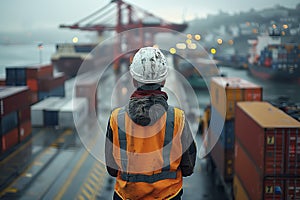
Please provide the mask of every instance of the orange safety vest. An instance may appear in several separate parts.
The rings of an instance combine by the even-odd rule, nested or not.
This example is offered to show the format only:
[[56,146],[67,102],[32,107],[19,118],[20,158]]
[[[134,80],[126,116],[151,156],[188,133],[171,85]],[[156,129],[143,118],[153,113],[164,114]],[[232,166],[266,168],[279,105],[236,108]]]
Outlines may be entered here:
[[177,195],[182,190],[182,173],[179,167],[181,160],[182,150],[181,137],[184,124],[184,112],[180,109],[169,106],[168,111],[158,120],[153,125],[147,126],[142,126],[135,123],[131,120],[124,108],[119,108],[114,110],[111,115],[110,125],[113,132],[113,155],[119,169],[116,181],[115,190],[121,198],[134,200],[139,199],[147,200],[150,199],[170,199]]

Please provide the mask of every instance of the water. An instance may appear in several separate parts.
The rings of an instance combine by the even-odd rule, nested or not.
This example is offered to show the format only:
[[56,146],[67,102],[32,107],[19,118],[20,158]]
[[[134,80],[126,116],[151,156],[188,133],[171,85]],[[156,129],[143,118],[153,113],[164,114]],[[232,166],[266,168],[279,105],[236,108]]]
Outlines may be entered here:
[[50,63],[51,56],[55,51],[55,45],[43,45],[43,48],[41,49],[38,48],[37,44],[27,44],[23,45],[0,45],[0,75],[1,77],[5,77],[5,68],[9,66],[18,66],[31,65],[40,63],[40,58],[42,62],[43,63]]
[[[40,62],[40,55],[42,58],[42,63],[50,63],[51,56],[55,51],[55,45],[44,45],[42,50],[38,49],[37,44],[30,44],[26,45],[0,45],[0,77],[5,77],[5,67],[10,66],[22,66],[27,65],[36,64]],[[258,79],[250,75],[247,70],[239,70],[232,68],[225,67],[221,67],[220,70],[228,76],[231,77],[239,77],[262,86],[263,88],[263,98],[266,100],[275,99],[281,96],[285,96],[289,97],[293,101],[300,102],[300,84],[286,82],[266,81]],[[209,100],[208,96],[204,95],[198,98],[202,99],[206,102],[200,102],[200,104],[206,104]]]

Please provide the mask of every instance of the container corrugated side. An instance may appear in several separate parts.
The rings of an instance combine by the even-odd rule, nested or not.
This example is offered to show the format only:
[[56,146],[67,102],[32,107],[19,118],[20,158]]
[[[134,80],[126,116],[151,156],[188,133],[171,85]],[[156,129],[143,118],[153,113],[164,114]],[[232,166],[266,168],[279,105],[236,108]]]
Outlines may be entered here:
[[234,118],[235,110],[235,106],[236,102],[243,101],[262,101],[262,87],[242,79],[233,77],[228,78],[220,77],[213,77],[211,83],[211,100],[212,104],[218,111],[226,120],[230,120]]
[[26,120],[28,121],[24,121],[19,124],[19,142],[21,142],[31,135],[32,131],[32,127],[31,120]]
[[18,128],[16,128],[12,130],[1,136],[1,147],[2,153],[5,152],[13,147],[17,144],[18,144]]
[[45,64],[47,65],[30,66],[26,68],[26,73],[27,79],[38,79],[48,77],[52,77],[54,69],[54,68],[52,64]]
[[26,87],[0,87],[0,115],[3,116],[9,113],[17,110],[31,104],[30,95],[31,94],[29,89]]
[[[296,145],[296,137],[300,129],[300,123],[275,107],[265,102],[241,102],[237,104],[235,130],[236,136],[257,165],[261,171],[261,173],[268,174],[288,174],[295,171],[299,165],[300,161],[291,157],[291,155],[299,157],[299,151],[294,151],[300,147]],[[294,139],[290,137],[289,133],[294,135]]]
[[12,130],[13,129],[15,129],[18,125],[18,115],[17,111],[13,112],[12,112],[6,115],[1,117],[0,120],[1,129],[0,130],[0,134],[3,135]]

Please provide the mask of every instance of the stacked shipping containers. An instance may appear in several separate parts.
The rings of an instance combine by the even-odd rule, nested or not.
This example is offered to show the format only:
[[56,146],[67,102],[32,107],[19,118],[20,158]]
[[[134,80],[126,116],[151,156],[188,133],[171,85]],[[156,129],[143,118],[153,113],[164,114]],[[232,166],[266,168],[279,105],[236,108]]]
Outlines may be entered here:
[[[221,121],[225,120],[224,126],[220,137],[211,152],[211,155],[215,165],[222,178],[225,182],[232,182],[233,178],[234,154],[234,142],[235,138],[234,131],[234,116],[235,112],[236,102],[243,101],[262,101],[262,87],[247,81],[239,78],[221,77],[213,77],[211,83],[211,95],[212,111],[216,113],[217,118]],[[217,133],[214,133],[215,131],[213,127],[211,137],[215,137],[215,140],[211,139],[211,141],[216,141]],[[212,123],[212,127],[214,126]]]
[[266,102],[237,102],[235,130],[236,137],[235,146],[235,167],[234,188],[236,200],[240,198],[253,200],[260,199],[264,200],[273,199],[300,199],[300,123],[277,108]]
[[32,66],[20,67],[10,67],[6,68],[6,86],[28,86],[32,92],[32,103],[35,103],[47,97],[52,96],[58,96],[62,97],[65,95],[64,84],[66,78],[64,74],[60,73],[53,75],[53,65],[49,64],[49,65]]
[[86,98],[68,98],[50,97],[32,106],[31,105],[32,125],[36,127],[47,126],[57,126],[71,128],[75,128],[75,123],[79,124],[86,120],[88,113],[88,102]]
[[75,92],[76,97],[82,97],[87,99],[89,107],[88,112],[90,116],[93,113],[97,113],[97,107],[98,109],[97,102],[97,91],[99,76],[98,78],[97,74],[88,73],[80,77],[77,77],[76,81]]
[[0,132],[1,138],[0,144],[1,148],[1,153],[3,153],[10,149],[30,135],[31,131],[30,105],[31,101],[30,100],[30,90],[26,87],[0,87],[0,100],[1,114],[0,118],[1,128]]

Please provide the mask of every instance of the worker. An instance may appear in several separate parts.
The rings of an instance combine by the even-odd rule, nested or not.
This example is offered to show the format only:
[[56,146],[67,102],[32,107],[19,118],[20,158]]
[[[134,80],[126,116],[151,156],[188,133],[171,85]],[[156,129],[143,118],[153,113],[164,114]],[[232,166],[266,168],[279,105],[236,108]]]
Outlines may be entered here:
[[133,79],[133,83],[136,89],[131,96],[127,105],[123,107],[114,109],[111,113],[107,128],[105,153],[107,170],[110,175],[116,178],[113,200],[168,199],[176,200],[181,199],[183,192],[182,186],[183,182],[183,177],[189,176],[193,173],[196,157],[196,146],[183,110],[167,104],[168,95],[161,90],[165,83],[168,72],[168,68],[165,56],[158,48],[150,47],[143,47],[136,53],[130,66],[130,72]]

